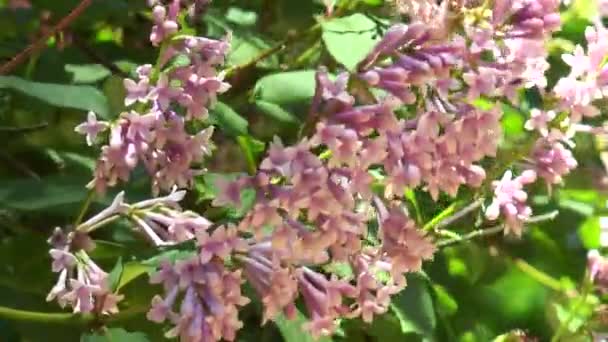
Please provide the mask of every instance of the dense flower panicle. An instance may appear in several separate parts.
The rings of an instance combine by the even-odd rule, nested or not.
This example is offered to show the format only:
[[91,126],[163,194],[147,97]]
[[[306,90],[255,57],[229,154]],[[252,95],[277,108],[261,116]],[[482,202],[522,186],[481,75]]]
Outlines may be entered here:
[[295,318],[296,310],[295,305],[295,301],[298,295],[298,284],[292,269],[282,266],[277,255],[273,255],[274,251],[269,241],[251,246],[248,255],[238,256],[238,259],[243,262],[243,274],[255,290],[264,305],[264,310],[262,323],[276,318],[281,312],[285,314],[288,319]]
[[520,176],[514,178],[512,173],[509,169],[503,176],[501,180],[493,181],[494,193],[494,197],[492,202],[486,210],[486,217],[491,220],[496,220],[500,214],[504,215],[505,221],[505,233],[512,233],[518,236],[522,235],[523,226],[532,213],[532,209],[527,204],[527,193],[522,189],[525,185],[533,183],[536,179],[536,172],[529,170],[524,171]]
[[[427,91],[426,87],[432,87],[443,93],[456,84],[451,75],[451,70],[462,63],[462,41],[456,40],[445,43],[432,40],[433,32],[426,24],[417,23],[409,25],[402,24],[391,27],[384,37],[366,58],[359,65],[360,77],[371,86],[385,90],[406,104],[411,104],[415,102],[416,98],[413,87],[421,87],[423,91]],[[382,61],[387,57],[391,57],[392,63],[387,66],[372,66]]]
[[52,259],[52,271],[59,274],[57,282],[49,292],[46,299],[48,301],[56,300],[61,307],[71,307],[74,313],[114,314],[118,312],[117,303],[123,299],[122,295],[115,294],[111,291],[108,274],[92,261],[85,250],[80,247],[90,247],[88,236],[80,235],[76,232],[66,234],[57,227],[49,240],[52,247],[49,253]]
[[[229,48],[228,40],[218,40],[184,35],[177,38],[173,37],[179,28],[176,19],[181,7],[181,0],[173,0],[166,6],[159,2],[153,2],[153,15],[155,22],[151,36],[153,44],[167,44],[157,64],[158,71],[148,64],[137,68],[137,79],[124,79],[124,85],[127,91],[125,105],[132,106],[133,110],[123,113],[113,123],[97,121],[94,114],[89,114],[87,122],[77,126],[76,131],[87,136],[87,144],[92,145],[99,133],[110,127],[107,145],[103,146],[90,187],[95,187],[98,192],[103,192],[109,187],[128,181],[131,171],[142,164],[152,179],[153,192],[168,191],[174,186],[190,188],[194,177],[204,171],[197,168],[209,154],[212,146],[210,140],[213,131],[211,127],[194,134],[189,132],[188,123],[193,120],[205,120],[208,115],[208,108],[216,102],[217,95],[228,90],[230,85],[223,81],[224,74],[215,70],[223,64]],[[168,64],[179,57],[187,62],[174,66]],[[205,2],[196,1],[201,5]]]
[[241,285],[243,281],[241,271],[229,271],[220,260],[214,259],[203,263],[197,255],[190,258],[177,261],[173,264],[166,262],[159,272],[151,277],[152,282],[164,284],[165,292],[164,298],[158,295],[153,298],[151,308],[147,315],[149,320],[159,323],[169,321],[174,327],[166,333],[167,338],[178,337],[183,341],[215,341],[224,340],[233,341],[236,337],[236,332],[244,325],[238,318],[238,308],[247,304],[249,299],[241,295]]
[[[167,335],[187,342],[233,340],[242,325],[237,312],[251,300],[241,294],[241,284],[247,280],[263,304],[263,323],[283,315],[293,319],[297,313],[295,301],[301,299],[309,319],[303,327],[315,337],[333,334],[340,318],[361,317],[366,323],[388,310],[391,297],[406,286],[405,273],[421,271],[423,262],[432,258],[436,250],[432,241],[397,203],[409,187],[427,191],[435,201],[443,193],[456,197],[461,187],[481,187],[486,177],[483,160],[495,156],[502,133],[500,104],[489,108],[476,101],[482,96],[492,102],[517,101],[519,89],[535,87],[545,94],[547,62],[546,39],[559,28],[558,0],[435,1],[415,0],[399,1],[402,10],[414,18],[409,25],[393,25],[352,74],[340,73],[333,79],[323,67],[317,73],[315,91],[303,139],[287,147],[277,137],[270,145],[256,173],[233,180],[219,179],[213,206],[241,206],[241,195],[244,189],[255,191],[255,201],[238,224],[214,224],[197,213],[182,210],[178,203],[186,193],[175,189],[191,186],[205,157],[210,155],[212,127],[193,134],[191,122],[205,119],[217,96],[230,88],[219,70],[229,50],[229,38],[218,40],[177,34],[182,6],[190,4],[189,13],[198,13],[209,1],[151,0],[154,25],[149,40],[163,49],[156,66],[144,65],[136,69],[137,78],[124,80],[128,110],[113,122],[98,121],[93,113],[76,129],[91,144],[107,134],[91,185],[101,191],[128,179],[135,168],[142,165],[152,178],[153,192],[172,191],[169,195],[132,204],[125,203],[121,192],[110,206],[75,229],[85,235],[120,215],[157,247],[191,241],[196,250],[184,258],[162,261],[149,281],[163,286],[164,293],[153,298],[148,320],[172,325]],[[601,26],[587,31],[588,51],[580,47],[563,59],[573,68],[569,76],[559,81],[553,91],[559,102],[558,108],[534,109],[524,127],[540,135],[527,160],[528,169],[516,178],[510,170],[493,183],[494,196],[484,215],[491,221],[504,216],[505,232],[520,235],[532,212],[524,188],[539,177],[552,186],[578,165],[568,147],[582,117],[598,114],[593,102],[603,97],[608,76],[603,63],[608,51],[606,30]],[[82,312],[114,313],[119,297],[108,290],[107,275],[85,255],[93,243],[79,234],[53,236],[52,270],[61,274],[49,297]],[[593,279],[603,283],[605,259],[590,254],[590,267]],[[350,267],[351,277],[338,277],[324,270],[335,263]],[[377,219],[377,240],[368,238],[368,224]],[[556,112],[569,111],[572,118],[556,123]],[[457,20],[462,32],[449,31]]]
[[592,27],[588,27],[585,32],[585,36],[587,41],[587,47],[586,51],[578,44],[573,53],[562,55],[562,58],[571,68],[570,74],[566,77],[560,79],[553,89],[554,94],[561,100],[561,108],[566,111],[570,112],[570,120],[574,123],[581,121],[583,117],[591,117],[599,115],[599,109],[594,105],[594,101],[605,98],[608,84],[608,68],[605,62],[608,51],[608,30],[599,23]]

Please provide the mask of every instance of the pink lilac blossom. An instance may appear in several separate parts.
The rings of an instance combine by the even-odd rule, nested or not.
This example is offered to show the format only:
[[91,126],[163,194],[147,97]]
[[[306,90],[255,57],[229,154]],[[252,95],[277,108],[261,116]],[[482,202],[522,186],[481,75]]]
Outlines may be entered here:
[[57,281],[48,294],[46,300],[49,301],[56,300],[61,307],[71,307],[74,313],[114,314],[118,312],[117,303],[123,299],[122,295],[115,294],[111,290],[108,275],[88,256],[87,251],[93,244],[89,237],[75,232],[66,234],[57,227],[49,241],[52,247],[49,253],[52,259],[52,271],[59,274]]
[[532,150],[531,155],[532,162],[534,169],[538,176],[544,179],[549,185],[561,183],[564,176],[577,167],[577,162],[570,150],[559,141],[554,141],[553,139],[541,138],[536,143]]
[[485,214],[489,220],[496,220],[503,213],[505,221],[505,233],[512,233],[517,236],[521,236],[525,222],[529,219],[532,213],[532,209],[526,203],[528,196],[523,188],[525,185],[533,183],[536,179],[536,172],[529,170],[524,171],[520,176],[513,178],[512,171],[508,170],[503,176],[501,180],[493,181],[494,195],[492,203],[487,208]]
[[590,250],[587,255],[587,267],[589,274],[591,280],[595,283],[597,287],[600,291],[605,292],[608,290],[608,259],[600,254],[597,250]]
[[102,121],[98,121],[95,113],[90,111],[87,115],[87,121],[75,127],[75,132],[85,135],[86,139],[87,145],[92,146],[94,143],[98,135],[109,127],[109,123]]
[[152,301],[152,306],[146,317],[150,320],[159,323],[168,321],[174,326],[166,334],[167,338],[178,337],[182,340],[194,342],[203,341],[235,340],[237,331],[244,325],[238,318],[239,307],[246,305],[251,300],[241,295],[241,286],[243,279],[240,271],[231,271],[226,268],[221,260],[215,259],[203,263],[197,255],[190,258],[177,261],[172,265],[166,264],[160,272],[151,276],[151,282],[163,284],[165,291],[165,297],[155,296]]
[[549,134],[549,124],[555,119],[556,115],[555,111],[543,111],[535,108],[531,110],[530,115],[531,115],[530,119],[526,121],[525,125],[525,129],[531,131],[536,130],[544,137]]
[[[238,225],[216,225],[196,213],[182,210],[178,204],[185,192],[128,205],[120,194],[111,206],[82,225],[85,233],[97,228],[112,216],[124,216],[156,247],[192,241],[197,249],[190,255],[175,261],[163,260],[149,281],[163,286],[164,296],[155,296],[147,316],[152,321],[172,325],[166,336],[188,341],[234,340],[241,325],[237,311],[250,300],[241,294],[241,283],[248,281],[263,304],[263,323],[284,314],[288,319],[296,317],[295,301],[301,297],[308,319],[303,327],[315,337],[333,334],[340,318],[361,317],[366,323],[388,310],[391,296],[406,287],[405,273],[420,271],[424,261],[432,258],[436,247],[404,209],[395,204],[409,187],[427,191],[436,201],[442,192],[455,197],[462,186],[480,187],[487,175],[480,161],[495,156],[501,135],[500,106],[482,110],[471,103],[480,97],[517,99],[516,91],[523,87],[546,88],[546,39],[560,27],[557,0],[495,0],[479,21],[465,21],[464,37],[444,30],[448,14],[448,4],[414,0],[401,2],[409,13],[421,15],[410,25],[399,24],[390,28],[353,74],[341,73],[333,81],[323,67],[319,70],[305,139],[286,147],[278,138],[271,143],[257,173],[230,181],[218,180],[219,193],[212,204],[241,206],[241,193],[246,188],[255,190],[255,202]],[[208,109],[229,86],[217,69],[223,63],[229,47],[228,41],[176,35],[180,0],[153,2],[154,25],[151,42],[165,47],[159,59],[160,71],[148,65],[138,67],[136,80],[125,80],[126,104],[134,107],[113,123],[97,122],[94,115],[77,129],[92,143],[96,135],[109,128],[109,139],[98,162],[93,184],[100,190],[126,180],[137,165],[143,165],[152,178],[155,192],[189,186],[200,170],[192,167],[209,155],[211,128],[192,135],[185,129],[189,121],[206,119]],[[577,165],[567,146],[573,125],[565,133],[552,126],[555,112],[534,110],[525,128],[541,133],[531,155],[532,168],[514,179],[511,170],[493,184],[494,197],[485,214],[492,221],[504,216],[505,232],[520,235],[531,213],[524,186],[533,183],[537,175],[553,185]],[[572,110],[574,124],[578,114],[593,115],[592,100],[603,94],[603,62],[596,57],[603,52],[604,30],[587,31],[588,57],[580,47],[565,61],[573,66],[572,74],[554,89],[561,101],[559,110]],[[82,250],[75,253],[60,242],[52,251],[52,269],[60,274],[60,284],[69,284],[69,291],[58,285],[52,296],[81,310],[92,310],[98,291],[108,291],[96,281],[108,277],[83,257]],[[347,88],[360,79],[371,88],[384,90],[387,95],[352,96]],[[330,263],[345,263],[352,271],[352,277],[339,278],[322,270]],[[378,243],[368,242],[368,223],[378,220]],[[599,279],[606,265],[593,258],[593,277]],[[189,65],[165,68],[173,58],[187,57]],[[79,268],[84,259],[83,273],[75,275],[65,270]],[[473,7],[478,3],[466,0],[455,5]],[[95,270],[91,280],[86,267]],[[205,7],[206,0],[195,3]]]
[[594,103],[594,101],[604,98],[608,89],[608,69],[605,62],[605,58],[608,53],[608,30],[599,23],[592,27],[588,27],[585,32],[585,36],[587,41],[587,47],[586,52],[581,46],[577,46],[572,54],[565,54],[561,57],[571,68],[571,72],[567,77],[561,78],[555,86],[553,91],[557,98],[561,101],[560,105],[561,109],[570,112],[570,118],[572,123],[577,123],[581,121],[583,117],[593,117],[599,115],[599,110]]
[[[88,144],[92,144],[98,134],[108,128],[110,132],[97,163],[93,179],[89,185],[101,193],[121,182],[126,182],[135,168],[141,164],[152,178],[152,189],[155,194],[170,190],[175,186],[183,188],[191,187],[194,177],[205,171],[200,166],[211,151],[212,145],[210,140],[213,130],[211,126],[194,134],[189,132],[188,123],[194,120],[206,120],[209,106],[215,105],[217,94],[228,91],[229,85],[223,80],[224,74],[216,69],[223,64],[229,45],[228,40],[216,40],[185,35],[171,38],[179,28],[175,20],[181,8],[181,0],[173,0],[166,6],[158,2],[153,2],[153,13],[155,20],[151,39],[154,44],[166,44],[155,70],[149,64],[137,68],[137,79],[124,79],[126,91],[125,105],[132,106],[132,110],[122,113],[115,122],[98,122],[92,113],[87,122],[77,126],[76,131],[86,135]],[[187,59],[187,64],[167,68],[169,61],[178,57]]]

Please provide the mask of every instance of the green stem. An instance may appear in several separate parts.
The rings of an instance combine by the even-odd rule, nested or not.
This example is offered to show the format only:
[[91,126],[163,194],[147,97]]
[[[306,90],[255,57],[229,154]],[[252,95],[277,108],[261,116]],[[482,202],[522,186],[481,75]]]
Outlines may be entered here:
[[84,315],[68,313],[49,313],[30,311],[9,308],[0,306],[0,317],[4,319],[16,321],[25,321],[43,323],[51,324],[74,325],[83,325],[91,322],[94,320],[94,316],[89,314]]
[[121,216],[119,215],[114,215],[102,220],[99,222],[89,227],[87,227],[85,231],[86,233],[90,233],[95,230],[101,227],[111,223],[121,218]]
[[95,189],[90,189],[82,205],[78,215],[75,221],[74,222],[74,227],[76,227],[82,222],[87,211],[90,206],[95,195]]
[[250,60],[242,64],[234,66],[230,68],[226,71],[226,77],[232,76],[242,70],[247,69],[254,66],[259,62],[286,48],[290,44],[299,40],[302,38],[314,33],[321,31],[321,24],[317,23],[308,29],[299,34],[289,36],[273,46],[263,51],[259,54]]
[[455,210],[458,205],[458,202],[454,202],[438,214],[435,216],[423,226],[423,230],[426,231],[433,229],[438,223],[454,213]]
[[420,224],[424,221],[420,207],[416,197],[415,191],[412,189],[408,188],[405,192],[405,196],[412,204],[414,208],[415,213],[418,224]]
[[560,281],[540,270],[531,265],[522,259],[517,258],[513,261],[516,267],[521,271],[535,280],[549,288],[562,293],[563,289]]
[[470,232],[470,233],[447,240],[441,241],[437,243],[437,247],[446,247],[455,244],[468,241],[478,237],[493,235],[501,232],[505,229],[503,224],[497,226],[485,229],[481,229]]
[[92,314],[60,313],[54,313],[40,312],[16,309],[0,306],[0,318],[13,321],[25,321],[38,323],[64,325],[69,325],[82,326],[90,324],[100,319],[103,322],[115,322],[129,319],[134,317],[147,311],[148,307],[135,307],[124,310],[115,315],[103,317],[97,317]]

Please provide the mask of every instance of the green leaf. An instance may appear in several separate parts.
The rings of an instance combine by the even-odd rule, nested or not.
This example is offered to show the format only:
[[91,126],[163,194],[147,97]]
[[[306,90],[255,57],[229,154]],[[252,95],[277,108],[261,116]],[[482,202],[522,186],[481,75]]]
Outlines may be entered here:
[[109,241],[95,240],[95,249],[89,253],[91,257],[96,260],[105,259],[115,259],[121,256],[126,253],[125,247],[121,244]]
[[226,20],[235,24],[242,26],[251,26],[256,24],[258,17],[256,12],[244,10],[240,8],[236,7],[230,7],[227,11],[225,16]]
[[[210,9],[205,17],[209,35],[216,38],[224,37],[229,31],[232,37],[231,44],[231,48],[227,58],[227,65],[232,66],[248,63],[263,52],[272,46],[269,42],[254,30],[250,27],[256,24],[258,16],[256,12],[244,10],[236,7],[231,7],[226,11],[219,11],[214,9]],[[257,67],[272,68],[277,68],[279,63],[276,55],[271,55],[257,63]]]
[[29,179],[6,179],[0,182],[0,188],[5,189],[9,189],[9,192],[0,198],[0,205],[18,210],[31,211],[47,210],[58,206],[78,204],[82,202],[87,196],[86,181],[80,182],[72,177],[49,176],[41,180]]
[[[56,274],[52,273],[50,266],[51,261],[48,255],[49,246],[44,236],[40,234],[27,234],[27,233],[15,237],[7,238],[0,240],[0,270],[0,286],[10,288],[21,292],[37,294],[44,294],[48,292],[56,278]],[[23,255],[27,250],[27,258]]]
[[[187,259],[195,255],[196,252],[192,250],[184,250],[170,249],[165,251],[164,251],[153,257],[146,260],[141,263],[143,266],[148,267],[156,268],[165,260],[169,261],[173,263],[179,260]],[[120,286],[126,285],[125,283]]]
[[102,80],[111,75],[111,72],[105,67],[99,64],[66,64],[65,69],[67,72],[72,73],[72,83],[83,84],[95,83]]
[[[264,51],[269,49],[272,46],[263,38],[251,35],[251,33],[243,33],[239,31],[235,31],[234,33],[230,52],[227,59],[228,65],[241,65],[250,62]],[[271,68],[276,68],[278,65],[278,60],[276,55],[271,55],[256,63],[258,67]]]
[[112,291],[116,291],[121,280],[124,269],[124,266],[122,261],[122,257],[119,257],[115,265],[108,275],[108,280],[110,288]]
[[256,172],[258,162],[260,155],[264,152],[265,148],[265,144],[261,141],[257,140],[253,137],[246,135],[248,136],[241,136],[237,137],[237,141],[241,149],[244,153],[246,158],[249,171],[252,174]]
[[129,332],[121,328],[110,328],[103,332],[83,334],[81,337],[81,342],[148,342],[149,340],[145,334],[140,332]]
[[10,89],[31,97],[35,98],[51,105],[59,107],[79,109],[87,111],[93,111],[101,117],[107,118],[109,113],[107,99],[99,90],[91,86],[77,85],[68,85],[48,83],[31,82],[14,76],[0,76],[0,89]]
[[261,78],[256,84],[254,90],[254,99],[276,104],[282,106],[306,103],[313,97],[315,89],[315,70],[307,70],[305,71],[295,71],[272,74]]
[[359,324],[363,325],[362,329],[363,331],[358,333],[375,337],[374,341],[409,341],[406,338],[407,335],[403,332],[399,318],[395,315],[388,313],[375,317],[371,325],[362,322]]
[[429,338],[433,337],[436,324],[436,316],[434,310],[432,298],[429,292],[429,286],[427,281],[421,276],[417,274],[413,274],[407,277],[408,286],[403,291],[393,298],[391,308],[400,322],[401,328],[404,333],[412,332],[417,333]]
[[365,58],[369,52],[376,44],[379,40],[378,28],[377,23],[363,14],[358,13],[347,17],[335,18],[322,24],[323,32],[322,37],[329,53],[340,63],[348,69],[352,71],[356,69],[357,64]]
[[282,335],[285,342],[328,342],[332,340],[328,337],[321,337],[315,340],[309,333],[303,330],[303,326],[307,321],[306,317],[299,311],[297,311],[297,315],[293,320],[289,320],[282,314],[277,317],[275,321],[274,321]]
[[433,288],[436,300],[438,310],[442,312],[447,316],[450,316],[454,314],[458,311],[458,304],[454,298],[450,294],[446,288],[438,284],[434,284]]
[[286,124],[295,125],[299,123],[300,121],[295,115],[287,111],[280,106],[274,103],[273,103],[260,100],[255,102],[256,107],[264,114],[268,116],[272,119],[280,122]]
[[596,216],[590,216],[582,223],[578,229],[578,236],[581,241],[583,245],[586,249],[596,249],[601,247],[600,240],[601,229],[600,226],[600,218]]
[[146,265],[140,262],[132,261],[133,262],[128,262],[123,265],[123,269],[121,278],[117,285],[116,290],[119,290],[141,276],[148,273],[153,271],[154,269],[152,266]]
[[503,112],[502,121],[502,126],[506,136],[509,137],[516,137],[523,134],[525,132],[524,129],[525,119],[520,112],[513,107],[507,104],[503,104],[502,107]]
[[221,102],[217,102],[214,107],[210,111],[210,117],[211,121],[222,129],[226,133],[233,136],[246,135],[248,130],[248,122],[241,116],[237,113],[229,106]]
[[382,6],[380,5],[384,4],[384,0],[362,0],[365,4],[373,6]]

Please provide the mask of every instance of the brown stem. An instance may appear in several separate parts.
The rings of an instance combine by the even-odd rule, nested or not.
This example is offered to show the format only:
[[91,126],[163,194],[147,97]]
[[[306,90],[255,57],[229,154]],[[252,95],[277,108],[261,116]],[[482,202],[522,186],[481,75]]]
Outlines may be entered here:
[[321,24],[315,24],[310,28],[300,33],[292,34],[278,43],[271,47],[263,51],[258,55],[252,59],[243,64],[237,65],[231,68],[226,71],[226,76],[230,77],[243,70],[250,68],[254,66],[259,62],[286,48],[290,44],[308,35],[321,29]]
[[28,46],[9,61],[0,67],[0,75],[5,75],[11,72],[31,55],[43,49],[48,39],[57,33],[62,31],[68,27],[73,21],[79,17],[92,2],[92,0],[82,0],[78,6],[77,6],[54,27],[46,32],[37,40]]

